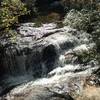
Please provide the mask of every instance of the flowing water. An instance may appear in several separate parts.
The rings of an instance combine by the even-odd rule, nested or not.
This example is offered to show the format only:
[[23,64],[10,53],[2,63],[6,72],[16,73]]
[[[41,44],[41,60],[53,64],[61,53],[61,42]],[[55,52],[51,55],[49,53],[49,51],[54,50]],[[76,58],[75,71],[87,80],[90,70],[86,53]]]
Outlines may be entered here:
[[[87,33],[82,31],[78,31],[69,27],[60,27],[59,29],[55,23],[45,24],[44,24],[40,27],[38,27],[34,26],[34,23],[25,23],[27,24],[22,24],[17,30],[20,34],[18,35],[14,41],[11,41],[13,40],[8,38],[6,39],[1,39],[1,42],[3,46],[2,50],[0,52],[0,65],[3,69],[0,69],[0,76],[1,74],[0,81],[1,79],[0,86],[0,91],[1,95],[6,94],[11,89],[14,87],[18,86],[20,84],[25,83],[29,84],[33,86],[40,85],[46,85],[57,84],[61,82],[66,80],[67,81],[72,77],[81,77],[90,76],[97,68],[98,70],[98,63],[95,58],[90,60],[91,61],[85,62],[88,61],[84,59],[84,61],[80,59],[78,55],[84,53],[84,52],[89,53],[94,47],[95,49],[95,44],[96,43],[92,42],[92,36]],[[26,89],[26,85],[21,88],[20,87],[14,90],[17,92],[22,91],[25,86]]]

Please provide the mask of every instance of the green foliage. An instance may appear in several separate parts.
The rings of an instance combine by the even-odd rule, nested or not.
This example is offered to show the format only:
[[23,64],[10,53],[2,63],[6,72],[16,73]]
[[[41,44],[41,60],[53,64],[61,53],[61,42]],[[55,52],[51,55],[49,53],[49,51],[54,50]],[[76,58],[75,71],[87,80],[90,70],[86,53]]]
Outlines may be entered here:
[[87,16],[86,16],[80,12],[76,10],[72,10],[65,16],[64,25],[68,25],[73,28],[81,30],[87,30],[88,26],[88,22],[89,24],[88,20]]
[[80,54],[78,54],[77,53],[78,59],[80,62],[81,63],[85,64],[92,60],[93,60],[97,59],[96,50],[95,49],[93,50],[89,50],[89,52],[85,52],[85,51]]
[[93,11],[84,10],[84,9],[80,11],[75,10],[71,10],[70,12],[66,14],[63,24],[67,26],[69,26],[78,30],[82,30],[88,32],[90,34],[91,34],[93,40],[96,44],[96,50],[95,48],[96,52],[95,53],[93,52],[88,54],[86,53],[81,54],[83,55],[78,55],[80,60],[83,62],[86,62],[90,60],[90,58],[95,58],[95,56],[100,63],[100,59],[99,61],[100,57],[100,11],[92,10]]
[[62,0],[65,6],[70,10],[71,9],[75,9],[79,10],[83,9],[92,10],[94,9],[97,10],[95,9],[99,10],[100,4],[99,5],[100,1],[100,0]]
[[[82,9],[84,10],[79,11],[75,10],[71,10],[68,14],[66,14],[63,24],[64,22],[64,25],[67,25],[73,28],[80,30],[89,31],[87,32],[92,32],[94,30],[94,26],[97,26],[98,28],[100,17],[100,15],[98,11],[89,11]],[[95,30],[97,30],[96,28]]]
[[27,8],[26,10],[25,4],[24,4],[19,0],[4,0],[1,2],[0,13],[0,28],[6,28],[11,26],[16,23],[18,23],[18,17],[27,13]]
[[37,13],[38,13],[37,10],[36,6],[35,5],[36,0],[25,0],[26,5],[29,10],[30,10],[32,14]]

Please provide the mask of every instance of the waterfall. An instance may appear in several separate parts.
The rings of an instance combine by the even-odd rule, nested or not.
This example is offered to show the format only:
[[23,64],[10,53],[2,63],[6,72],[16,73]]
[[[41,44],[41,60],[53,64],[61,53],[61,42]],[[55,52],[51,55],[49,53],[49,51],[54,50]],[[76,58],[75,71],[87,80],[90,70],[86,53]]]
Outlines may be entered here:
[[[92,66],[91,67],[91,63],[86,65],[80,63],[77,54],[79,54],[85,52],[89,52],[95,45],[95,44],[91,42],[91,40],[90,35],[84,32],[80,32],[76,30],[69,27],[65,27],[61,28],[56,27],[56,24],[52,23],[51,24],[47,24],[37,28],[38,27],[29,26],[25,24],[18,28],[20,35],[17,36],[15,44],[9,39],[5,45],[3,40],[2,39],[3,42],[1,42],[3,46],[1,50],[0,51],[0,66],[2,69],[0,67],[0,72],[1,78],[0,86],[1,90],[0,89],[0,94],[3,94],[5,90],[9,89],[9,87],[13,87],[23,83],[25,83],[33,80],[35,82],[32,84],[37,85],[55,83],[59,82],[60,79],[66,79],[67,80],[69,76],[78,76],[83,75],[81,76],[89,75],[95,70],[98,68],[98,62],[97,62],[93,60],[92,62]],[[8,42],[10,42],[9,46]]]

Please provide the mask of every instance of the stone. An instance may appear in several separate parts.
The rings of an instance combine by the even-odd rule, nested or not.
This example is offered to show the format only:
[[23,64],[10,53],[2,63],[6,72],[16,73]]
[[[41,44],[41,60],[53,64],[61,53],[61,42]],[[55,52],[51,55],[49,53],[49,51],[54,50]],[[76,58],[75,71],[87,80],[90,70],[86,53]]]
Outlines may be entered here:
[[[77,62],[77,55],[75,55],[75,53],[77,54],[82,53],[85,51],[87,52],[92,49],[95,45],[92,41],[90,43],[91,39],[88,33],[80,32],[76,30],[66,26],[67,27],[60,27],[59,29],[55,23],[45,24],[41,25],[41,27],[38,27],[34,26],[34,23],[25,23],[15,31],[19,33],[16,37],[15,41],[12,41],[10,37],[6,39],[4,38],[0,40],[1,41],[2,49],[0,49],[0,66],[2,66],[2,69],[0,69],[0,76],[1,74],[0,81],[0,95],[6,95],[7,98],[15,98],[10,100],[18,100],[22,99],[31,100],[44,100],[48,98],[51,100],[60,99],[62,98],[63,93],[67,92],[66,96],[70,97],[67,94],[72,90],[74,91],[77,90],[78,95],[82,89],[81,81],[80,79],[84,77],[90,76],[94,71],[98,69],[98,63],[95,63],[94,66],[88,62],[87,65],[85,65],[79,62]],[[51,92],[47,92],[47,88],[48,88],[52,91],[56,92],[56,97],[54,97]],[[72,81],[71,87],[69,83],[70,83],[71,77],[74,81],[75,78],[74,84]],[[50,87],[56,87],[58,83],[59,87],[53,89],[56,89],[54,90]],[[34,94],[36,89],[36,91],[39,91],[35,94]],[[47,86],[46,91],[44,86]],[[92,62],[95,61],[94,58]],[[31,92],[31,88],[32,90],[34,92]],[[7,93],[7,92],[11,94],[11,95],[8,94]],[[20,85],[20,84],[24,84],[25,85]],[[60,88],[62,88],[63,87],[62,91]],[[19,93],[15,93],[15,91],[17,92]],[[60,85],[63,84],[65,85]],[[15,90],[12,89],[14,88]],[[12,90],[11,92],[9,91]],[[51,98],[52,95],[53,97]]]

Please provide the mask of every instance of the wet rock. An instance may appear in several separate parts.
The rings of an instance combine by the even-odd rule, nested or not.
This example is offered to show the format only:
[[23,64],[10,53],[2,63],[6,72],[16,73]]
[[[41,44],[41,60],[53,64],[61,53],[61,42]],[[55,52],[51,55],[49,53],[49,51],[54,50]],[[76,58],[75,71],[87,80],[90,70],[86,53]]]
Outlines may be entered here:
[[11,93],[6,96],[2,97],[2,99],[5,99],[10,100],[8,99],[13,100],[48,100],[46,99],[51,100],[61,100],[59,99],[64,100],[73,100],[73,98],[68,94],[59,93],[51,90],[49,88],[36,86],[34,87],[30,87],[32,88],[27,89],[28,87],[27,85],[27,88],[23,88],[22,86],[23,89],[23,94],[22,92],[22,91],[21,91],[17,89],[19,92],[12,91]]
[[92,86],[96,86],[96,87],[100,86],[100,78],[95,75],[91,75],[91,76],[86,78],[86,81],[88,85]]
[[[1,88],[1,94],[7,89],[13,89],[10,87],[14,86],[15,87],[20,84],[29,82],[29,81],[33,80],[36,82],[33,84],[39,84],[40,86],[46,84],[58,83],[63,80],[67,80],[63,82],[69,82],[68,80],[69,76],[75,76],[73,77],[80,76],[90,76],[94,71],[98,69],[98,63],[96,63],[94,59],[88,61],[86,64],[79,62],[79,58],[78,54],[80,54],[84,52],[88,52],[92,49],[94,48],[95,44],[92,42],[89,34],[85,32],[85,33],[81,31],[81,32],[76,30],[69,27],[65,27],[59,28],[55,23],[45,24],[44,24],[40,27],[38,27],[34,26],[34,23],[26,23],[21,25],[16,32],[20,33],[16,36],[15,42],[14,40],[13,42],[11,38],[4,39],[0,39],[2,47],[1,51],[0,52],[0,66],[2,66],[2,69],[0,69],[1,80],[0,84]],[[43,78],[36,81],[35,80],[39,78]],[[19,93],[18,92],[19,98],[21,97]],[[20,90],[23,90],[20,88],[19,86]],[[94,61],[94,66],[93,64]]]
[[81,89],[82,83],[79,81],[82,81],[81,78],[76,77],[76,78],[69,77],[69,79],[71,81],[67,82],[69,80],[66,80],[60,79],[62,80],[58,83],[54,84],[48,84],[44,86],[45,85],[35,85],[33,81],[26,84],[24,84],[15,88],[16,89],[11,90],[10,93],[9,93],[2,98],[4,98],[8,100],[9,100],[10,97],[10,100],[23,100],[21,99],[26,100],[48,100],[46,99],[51,100],[75,100],[71,97],[70,93],[74,92],[72,93],[76,92],[77,95]]

